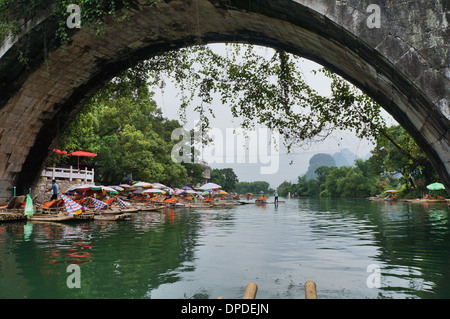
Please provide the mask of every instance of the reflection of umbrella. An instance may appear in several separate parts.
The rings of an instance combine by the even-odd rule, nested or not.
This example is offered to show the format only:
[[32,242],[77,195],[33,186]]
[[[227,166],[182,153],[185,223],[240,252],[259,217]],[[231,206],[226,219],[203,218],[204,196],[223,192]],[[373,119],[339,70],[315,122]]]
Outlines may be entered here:
[[387,190],[383,192],[387,193],[397,193],[400,191],[396,190]]
[[438,190],[445,189],[445,186],[441,183],[433,183],[429,185],[428,184],[427,189],[432,190]]
[[78,158],[78,170],[79,168],[79,158],[82,157],[96,157],[97,155],[98,154],[82,151],[76,151],[69,154],[67,155],[72,156],[77,156]]
[[199,188],[197,189],[204,190],[212,190],[221,188],[221,186],[214,183],[208,183],[206,184],[205,184]]

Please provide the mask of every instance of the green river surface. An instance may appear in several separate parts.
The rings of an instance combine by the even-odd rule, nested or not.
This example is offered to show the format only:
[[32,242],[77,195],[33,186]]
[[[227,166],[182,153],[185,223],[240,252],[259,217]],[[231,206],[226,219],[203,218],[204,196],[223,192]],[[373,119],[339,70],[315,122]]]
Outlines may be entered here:
[[[304,283],[310,279],[317,284],[318,298],[424,298],[450,298],[450,240],[449,209],[446,203],[373,202],[363,199],[286,199],[284,204],[263,206],[247,205],[217,209],[171,209],[133,214],[130,220],[118,221],[88,221],[72,223],[6,222],[0,224],[0,298],[82,298],[165,299],[206,298],[242,298],[246,285],[253,281],[259,286],[257,299],[304,299]],[[72,273],[67,266],[78,265],[81,288],[69,288],[66,281]],[[379,277],[379,285],[374,287],[375,279]]]

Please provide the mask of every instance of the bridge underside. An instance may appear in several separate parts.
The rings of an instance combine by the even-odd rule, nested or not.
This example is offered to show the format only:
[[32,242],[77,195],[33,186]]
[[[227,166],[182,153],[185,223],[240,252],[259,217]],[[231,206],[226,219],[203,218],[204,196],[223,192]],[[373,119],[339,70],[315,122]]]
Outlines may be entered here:
[[[441,1],[416,1],[416,7],[379,2],[383,12],[387,13],[382,20],[381,28],[371,29],[367,27],[368,14],[360,1],[347,1],[345,5],[335,0],[261,1],[226,1],[222,0],[172,1],[167,0],[154,7],[136,4],[128,21],[118,22],[105,19],[105,33],[99,37],[85,27],[73,32],[71,44],[61,45],[52,40],[58,23],[51,16],[41,20],[13,45],[2,44],[0,55],[0,167],[0,202],[10,198],[14,185],[21,192],[25,192],[36,180],[51,149],[59,136],[88,99],[103,85],[115,75],[142,60],[163,52],[197,44],[228,42],[249,43],[282,49],[324,65],[353,83],[374,99],[407,130],[425,152],[448,189],[450,185],[449,77],[448,28],[440,22],[433,25],[428,21],[445,15],[446,9]],[[422,23],[428,26],[427,32],[412,37],[411,28],[420,28]],[[30,58],[26,63],[19,62],[19,57],[25,48]],[[430,12],[431,5],[437,17],[419,16],[419,12]],[[416,12],[409,21],[402,20],[401,16],[411,16],[411,12]]]

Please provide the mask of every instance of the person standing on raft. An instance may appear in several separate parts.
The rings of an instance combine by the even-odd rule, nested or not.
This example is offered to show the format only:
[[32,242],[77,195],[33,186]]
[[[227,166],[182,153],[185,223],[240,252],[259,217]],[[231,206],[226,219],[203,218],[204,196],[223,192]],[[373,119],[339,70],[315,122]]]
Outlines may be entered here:
[[56,180],[52,180],[52,185],[47,191],[47,192],[49,191],[53,191],[52,195],[50,200],[56,200],[58,196],[59,188],[56,182]]

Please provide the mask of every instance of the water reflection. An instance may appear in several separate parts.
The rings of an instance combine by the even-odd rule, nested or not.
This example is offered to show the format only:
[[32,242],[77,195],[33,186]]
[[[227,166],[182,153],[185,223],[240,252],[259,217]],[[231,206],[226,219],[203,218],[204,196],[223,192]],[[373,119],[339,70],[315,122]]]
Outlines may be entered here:
[[[246,282],[257,281],[260,288],[258,298],[304,298],[303,283],[307,280],[314,280],[318,285],[320,298],[450,298],[450,241],[448,207],[439,203],[425,205],[397,202],[371,202],[364,200],[335,200],[301,199],[275,205],[259,206],[246,205],[218,210],[210,209],[195,210],[177,209],[134,214],[130,220],[117,222],[99,221],[82,222],[73,224],[16,222],[0,224],[0,298],[214,298],[222,294],[229,298],[241,298]],[[369,289],[366,284],[367,268],[371,263],[381,266],[381,289]],[[80,265],[82,280],[80,289],[69,289],[66,284],[67,268],[71,264]]]

